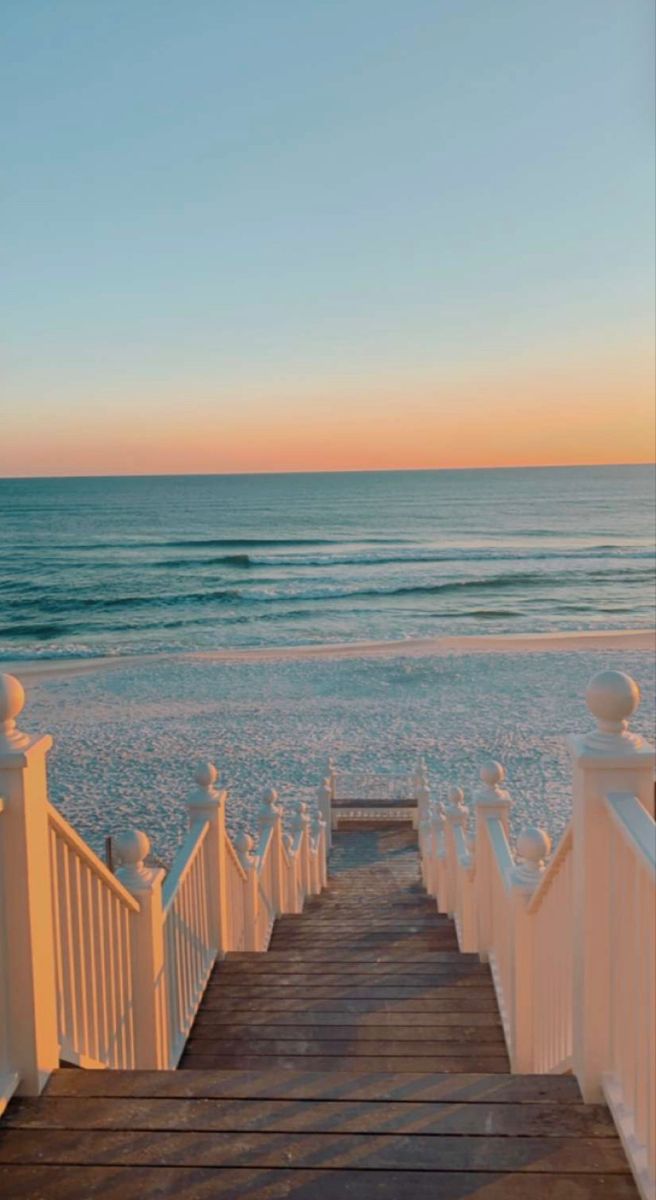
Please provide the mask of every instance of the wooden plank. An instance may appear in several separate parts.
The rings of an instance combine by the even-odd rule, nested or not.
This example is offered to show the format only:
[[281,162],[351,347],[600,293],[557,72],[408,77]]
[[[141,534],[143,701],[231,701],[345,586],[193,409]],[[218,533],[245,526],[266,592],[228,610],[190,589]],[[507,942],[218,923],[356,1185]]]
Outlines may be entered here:
[[416,1133],[436,1135],[569,1137],[615,1137],[615,1129],[607,1107],[600,1105],[572,1105],[480,1103],[456,1104],[440,1102],[414,1103],[371,1101],[354,1105],[351,1101],[242,1100],[143,1098],[44,1098],[13,1100],[4,1119],[6,1127],[23,1129],[138,1130],[246,1131],[303,1133]]
[[207,998],[237,998],[270,999],[298,998],[306,1000],[338,998],[347,999],[362,999],[367,998],[385,1000],[432,999],[436,1001],[440,998],[458,1000],[464,994],[472,996],[491,997],[494,993],[491,984],[483,984],[467,988],[450,985],[441,987],[385,986],[370,982],[363,984],[325,985],[317,984],[313,985],[256,987],[252,986],[236,987],[224,984],[219,985],[209,984],[207,992]]
[[302,1068],[293,1072],[265,1069],[260,1064],[256,1071],[201,1070],[194,1075],[178,1071],[79,1070],[61,1069],[54,1072],[46,1086],[45,1096],[154,1096],[225,1098],[270,1098],[361,1101],[368,1100],[442,1101],[452,1103],[487,1101],[528,1104],[537,1103],[569,1104],[582,1101],[575,1077],[564,1075],[518,1075],[466,1072],[459,1075],[377,1073],[368,1068],[318,1073]]
[[276,994],[292,991],[306,991],[310,996],[317,989],[334,988],[340,991],[365,988],[420,991],[425,993],[434,991],[439,992],[447,988],[469,989],[493,987],[489,973],[461,974],[454,969],[437,976],[416,976],[402,972],[350,974],[346,976],[326,972],[322,975],[297,973],[275,973],[270,976],[261,973],[232,975],[218,972],[213,976],[209,986],[233,994],[239,992],[256,992],[260,989],[272,990]]
[[320,967],[320,960],[307,963],[293,960],[268,960],[268,954],[264,953],[259,963],[218,963],[212,973],[213,978],[231,979],[256,978],[260,976],[275,982],[276,977],[300,976],[311,979],[319,974],[329,975],[338,979],[361,975],[371,978],[388,975],[398,979],[407,976],[427,980],[443,980],[451,976],[461,979],[491,979],[491,973],[488,964],[456,961],[436,963],[417,961],[352,961],[344,964],[325,961]]
[[223,1054],[300,1055],[336,1056],[341,1058],[367,1056],[371,1057],[424,1055],[428,1057],[444,1056],[461,1058],[505,1055],[505,1043],[499,1033],[490,1040],[476,1036],[476,1040],[467,1041],[464,1036],[456,1039],[452,1037],[408,1040],[393,1036],[378,1040],[354,1037],[344,1039],[300,1036],[300,1029],[296,1037],[269,1038],[243,1033],[230,1038],[192,1033],[186,1042],[185,1054],[210,1056]]
[[395,941],[384,937],[378,939],[368,935],[356,941],[345,941],[337,936],[329,941],[306,935],[281,935],[277,937],[275,933],[271,948],[281,950],[303,950],[311,947],[319,949],[323,947],[329,951],[346,945],[355,951],[360,945],[363,950],[386,950],[390,953],[401,951],[407,953],[414,952],[418,950],[425,951],[457,948],[457,940],[450,935],[444,937],[430,935],[420,939],[418,935]]
[[357,960],[341,963],[318,960],[300,962],[295,959],[272,958],[266,952],[256,961],[244,962],[222,961],[213,971],[213,978],[240,977],[250,975],[274,976],[279,975],[337,975],[341,977],[366,973],[368,976],[409,974],[423,977],[440,978],[454,971],[460,977],[468,976],[490,978],[491,973],[488,965],[477,961],[460,961],[456,955],[452,961],[442,962],[426,962],[419,960],[410,963],[393,960],[387,962],[376,959],[368,962]]
[[417,1073],[435,1073],[446,1072],[461,1073],[470,1071],[495,1073],[510,1069],[506,1055],[481,1055],[469,1057],[454,1055],[398,1057],[392,1055],[359,1057],[351,1056],[340,1058],[334,1055],[308,1055],[299,1056],[280,1054],[273,1055],[239,1054],[204,1055],[196,1052],[183,1054],[179,1068],[190,1070],[212,1067],[217,1069],[254,1070],[265,1066],[297,1071],[301,1065],[304,1069],[321,1071],[336,1070],[350,1070],[355,1063],[364,1062],[372,1072]]
[[479,962],[477,955],[462,953],[456,950],[443,950],[411,953],[406,955],[376,949],[372,951],[354,950],[341,946],[337,946],[328,950],[311,948],[304,950],[282,951],[270,949],[264,953],[231,951],[226,956],[222,963],[242,962],[266,965],[271,964],[302,963],[308,966],[318,964],[320,969],[325,964],[365,965],[365,963],[392,964],[396,965],[405,962],[430,965],[438,965],[442,963]]
[[191,1036],[195,1040],[215,1039],[232,1044],[250,1039],[260,1040],[323,1041],[331,1040],[342,1041],[355,1045],[359,1044],[368,1045],[373,1042],[400,1044],[399,1039],[404,1043],[414,1043],[413,1053],[417,1052],[416,1042],[426,1047],[432,1042],[438,1041],[453,1045],[469,1041],[473,1043],[504,1043],[501,1024],[482,1026],[461,1025],[453,1026],[413,1026],[411,1022],[389,1027],[378,1025],[360,1026],[329,1025],[308,1025],[291,1022],[287,1025],[275,1023],[273,1014],[269,1014],[269,1024],[243,1022],[219,1025],[200,1019],[195,1022]]
[[431,1035],[431,1029],[443,1029],[451,1032],[451,1036],[459,1036],[461,1026],[478,1031],[483,1027],[501,1031],[501,1021],[496,1012],[446,1012],[415,1014],[412,1020],[402,1013],[393,1012],[351,1013],[328,1012],[318,1015],[311,1011],[281,1012],[274,1008],[270,1010],[249,1010],[245,1013],[235,1012],[223,1015],[219,1010],[201,1008],[196,1019],[195,1028],[208,1027],[220,1029],[227,1025],[236,1028],[251,1028],[255,1031],[262,1026],[273,1025],[280,1030],[280,1036],[287,1036],[282,1030],[315,1025],[324,1032],[335,1026],[350,1029],[407,1030],[407,1036],[422,1038]]
[[207,991],[203,999],[203,1010],[216,1009],[225,1012],[256,1010],[270,1011],[275,998],[275,1008],[287,1012],[312,1010],[318,1014],[322,1011],[349,1012],[402,1012],[407,1014],[427,1012],[484,1011],[498,1013],[498,1008],[493,989],[488,992],[481,989],[475,994],[471,991],[458,993],[421,995],[391,999],[379,995],[357,996],[331,995],[325,996],[295,996],[285,995],[272,997],[271,993],[255,996],[228,996],[223,992]]
[[[204,1167],[145,1167],[126,1165],[106,1167],[71,1166],[62,1168],[38,1166],[0,1166],[0,1195],[16,1200],[96,1200],[126,1200],[126,1196],[147,1200],[226,1200],[247,1196],[249,1200],[354,1200],[468,1200],[481,1194],[487,1200],[527,1200],[527,1175],[472,1172],[452,1172],[329,1170],[216,1169]],[[556,1176],[533,1173],[530,1178],[530,1200],[639,1200],[632,1179],[628,1175],[563,1174]]]
[[627,1174],[628,1168],[618,1138],[477,1137],[448,1135],[436,1137],[408,1134],[356,1134],[336,1133],[286,1135],[263,1133],[196,1132],[191,1138],[186,1132],[23,1130],[0,1127],[0,1163],[35,1163],[107,1165],[129,1162],[144,1165],[309,1168],[319,1161],[324,1169],[394,1170],[519,1172],[549,1174],[561,1172]]

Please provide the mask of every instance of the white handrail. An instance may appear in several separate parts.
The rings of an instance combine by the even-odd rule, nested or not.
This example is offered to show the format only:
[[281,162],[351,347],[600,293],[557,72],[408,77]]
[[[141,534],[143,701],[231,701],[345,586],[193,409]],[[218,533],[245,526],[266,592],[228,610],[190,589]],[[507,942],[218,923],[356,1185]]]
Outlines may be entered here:
[[572,823],[570,822],[562,836],[555,852],[551,858],[538,884],[529,901],[528,911],[533,914],[537,913],[545,901],[549,892],[554,885],[562,868],[572,851],[573,838]]
[[24,1095],[38,1095],[60,1059],[84,1067],[164,1069],[176,1066],[216,958],[234,950],[266,950],[277,912],[300,912],[306,897],[321,888],[325,879],[325,837],[310,845],[310,817],[304,804],[299,810],[295,853],[288,852],[282,839],[282,814],[275,791],[267,792],[260,824],[260,844],[254,856],[252,838],[240,837],[241,857],[227,833],[225,819],[226,791],[216,788],[217,770],[211,762],[199,765],[194,773],[195,787],[186,801],[190,827],[168,873],[149,862],[150,842],[145,832],[130,829],[111,838],[118,873],[114,875],[48,800],[46,758],[52,738],[27,736],[15,727],[25,699],[19,680],[0,674],[0,1111],[15,1087]]
[[656,880],[656,844],[654,820],[648,813],[635,795],[631,793],[610,793],[604,798],[609,815],[624,839],[631,847],[652,880]]
[[66,820],[56,807],[48,802],[47,809],[49,823],[55,829],[57,836],[65,840],[76,854],[87,863],[90,869],[117,898],[129,909],[136,912],[139,908],[138,902],[77,832]]
[[494,863],[500,879],[506,891],[510,890],[515,863],[505,830],[502,821],[496,817],[486,818],[485,824]]
[[170,907],[175,899],[176,894],[185,881],[192,868],[199,850],[209,831],[209,822],[199,822],[192,825],[178,850],[162,887],[163,914],[165,919]]
[[51,804],[47,805],[49,834],[53,929],[57,990],[58,1025],[62,1059],[80,1066],[133,1067],[136,1062],[131,951],[131,921],[140,908],[137,902]]
[[603,1082],[604,1093],[617,1125],[643,1195],[649,1196],[656,1192],[656,1087],[654,1020],[656,1000],[656,825],[636,796],[630,793],[611,793],[604,797],[609,823],[608,897],[611,926],[611,953],[609,1022],[610,1032]]
[[177,1065],[215,960],[218,947],[212,937],[212,919],[208,883],[207,840],[211,824],[199,821],[193,825],[179,850],[163,889],[164,958],[169,1029],[169,1061],[171,1066]]
[[610,670],[594,678],[587,692],[588,707],[597,720],[597,729],[585,737],[570,738],[573,761],[573,816],[548,867],[543,866],[551,848],[548,836],[538,828],[525,827],[517,840],[516,858],[507,841],[510,795],[503,789],[504,767],[492,761],[481,770],[482,785],[475,794],[476,840],[471,851],[465,834],[469,816],[460,788],[451,788],[446,809],[427,802],[418,828],[423,880],[441,910],[453,913],[460,949],[476,951],[490,962],[512,1070],[526,1072],[560,1072],[574,1070],[585,1102],[607,1099],[643,1200],[656,1195],[656,1062],[653,1013],[656,1009],[656,825],[654,821],[654,751],[626,727],[640,694],[630,677]]

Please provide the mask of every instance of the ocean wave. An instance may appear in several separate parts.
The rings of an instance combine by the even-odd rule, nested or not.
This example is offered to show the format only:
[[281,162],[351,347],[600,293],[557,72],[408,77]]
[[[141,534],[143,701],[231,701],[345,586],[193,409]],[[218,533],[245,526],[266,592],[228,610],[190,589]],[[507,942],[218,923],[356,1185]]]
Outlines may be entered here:
[[255,561],[249,553],[233,553],[231,554],[192,559],[186,558],[163,559],[146,565],[158,568],[171,568],[175,569],[202,566],[217,566],[250,567]]
[[76,629],[72,624],[52,623],[24,623],[0,627],[0,640],[11,640],[24,638],[42,640],[48,640],[70,634]]
[[[111,595],[101,594],[71,596],[69,592],[54,593],[45,588],[40,596],[15,598],[8,595],[2,606],[7,614],[15,612],[74,617],[79,612],[101,612],[109,610],[160,609],[180,608],[188,606],[233,604],[246,605],[265,605],[418,596],[445,596],[473,591],[484,593],[540,588],[546,593],[574,586],[578,589],[620,581],[613,571],[588,571],[584,576],[577,570],[552,574],[542,571],[510,571],[495,574],[422,581],[368,583],[364,580],[336,581],[332,584],[303,586],[302,581],[291,578],[274,581],[266,588],[261,580],[251,580],[245,590],[241,587],[214,588],[194,591],[147,592]],[[652,571],[635,570],[621,574],[622,587],[628,587],[652,581]]]

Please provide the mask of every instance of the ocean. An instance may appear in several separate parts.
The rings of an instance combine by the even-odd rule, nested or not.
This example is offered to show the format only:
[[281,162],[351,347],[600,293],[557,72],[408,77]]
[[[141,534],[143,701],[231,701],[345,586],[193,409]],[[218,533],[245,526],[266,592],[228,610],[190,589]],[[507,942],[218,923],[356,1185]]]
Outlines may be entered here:
[[481,633],[516,633],[652,626],[654,619],[654,470],[650,467],[455,470],[232,476],[6,479],[0,481],[0,658],[4,660],[79,658],[244,647],[360,642]]

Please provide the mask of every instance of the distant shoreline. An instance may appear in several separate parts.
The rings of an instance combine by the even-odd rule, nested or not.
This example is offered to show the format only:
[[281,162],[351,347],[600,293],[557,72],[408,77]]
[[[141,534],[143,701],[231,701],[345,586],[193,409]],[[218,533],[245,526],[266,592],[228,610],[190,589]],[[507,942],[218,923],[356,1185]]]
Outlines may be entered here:
[[652,460],[643,461],[617,462],[513,464],[493,465],[407,466],[366,467],[298,468],[280,471],[276,470],[209,472],[163,472],[152,474],[108,474],[0,475],[0,482],[69,480],[166,479],[220,478],[299,475],[304,476],[345,474],[422,473],[443,472],[569,470],[616,468],[644,468],[656,466]]
[[279,660],[326,660],[362,658],[434,657],[476,654],[517,654],[596,651],[637,651],[656,652],[656,629],[631,629],[627,630],[595,630],[522,634],[457,636],[398,640],[290,646],[266,646],[113,657],[52,660],[48,662],[33,660],[2,663],[0,669],[32,682],[111,669],[153,666],[167,662],[269,662]]

